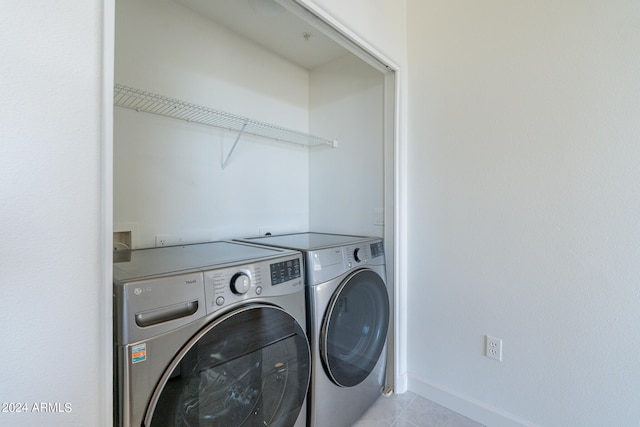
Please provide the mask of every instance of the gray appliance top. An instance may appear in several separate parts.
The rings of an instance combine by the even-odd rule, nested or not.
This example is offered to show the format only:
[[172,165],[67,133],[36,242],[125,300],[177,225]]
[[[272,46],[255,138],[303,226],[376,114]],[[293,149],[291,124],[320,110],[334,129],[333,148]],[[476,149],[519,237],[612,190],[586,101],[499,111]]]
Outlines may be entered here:
[[331,247],[349,245],[361,242],[380,239],[381,238],[336,234],[307,232],[305,233],[299,233],[258,237],[254,238],[240,239],[240,241],[279,247],[302,251],[308,251]]
[[176,246],[159,247],[126,251],[118,251],[114,259],[114,282],[128,281],[134,279],[157,277],[180,272],[201,271],[227,266],[249,263],[295,253],[284,249],[261,247],[237,242],[220,241]]

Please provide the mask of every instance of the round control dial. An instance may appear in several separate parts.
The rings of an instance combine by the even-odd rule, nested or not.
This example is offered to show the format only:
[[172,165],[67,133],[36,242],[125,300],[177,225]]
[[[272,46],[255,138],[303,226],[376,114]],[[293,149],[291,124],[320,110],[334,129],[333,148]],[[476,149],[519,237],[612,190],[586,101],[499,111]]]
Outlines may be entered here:
[[366,251],[361,249],[362,248],[356,248],[353,253],[354,255],[354,259],[358,262],[366,261]]
[[250,283],[251,285],[250,279],[248,275],[244,273],[237,273],[232,277],[230,285],[231,289],[235,294],[242,295],[248,292],[250,288]]

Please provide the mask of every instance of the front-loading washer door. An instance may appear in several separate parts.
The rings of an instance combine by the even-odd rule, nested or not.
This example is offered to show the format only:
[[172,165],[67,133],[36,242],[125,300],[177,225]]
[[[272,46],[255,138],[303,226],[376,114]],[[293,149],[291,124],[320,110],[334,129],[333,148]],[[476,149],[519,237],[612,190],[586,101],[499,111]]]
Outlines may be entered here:
[[238,309],[212,322],[191,339],[177,355],[160,380],[152,396],[145,418],[145,426],[219,426],[224,427],[293,426],[303,406],[310,379],[310,350],[303,327],[290,315],[277,307],[257,304]]
[[344,387],[352,387],[364,381],[374,368],[378,361],[385,344],[390,315],[389,301],[385,283],[379,275],[367,268],[353,273],[344,280],[333,295],[326,312],[320,336],[321,357],[325,368],[330,378],[338,385]]

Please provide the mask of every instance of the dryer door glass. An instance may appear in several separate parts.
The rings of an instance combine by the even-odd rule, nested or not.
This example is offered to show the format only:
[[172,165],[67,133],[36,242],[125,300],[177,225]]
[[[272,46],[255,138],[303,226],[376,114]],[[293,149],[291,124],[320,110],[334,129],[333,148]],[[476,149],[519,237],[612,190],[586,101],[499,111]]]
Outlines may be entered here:
[[322,329],[320,340],[323,363],[329,375],[336,384],[345,387],[355,386],[363,381],[375,367],[384,348],[389,321],[389,301],[384,281],[373,271],[364,269],[348,276],[335,293],[329,305],[325,322]]
[[154,393],[145,418],[145,426],[293,426],[301,411],[307,391],[310,377],[310,351],[303,328],[295,319],[281,309],[264,305],[254,305],[231,313],[210,324],[190,340],[173,361],[161,379]]

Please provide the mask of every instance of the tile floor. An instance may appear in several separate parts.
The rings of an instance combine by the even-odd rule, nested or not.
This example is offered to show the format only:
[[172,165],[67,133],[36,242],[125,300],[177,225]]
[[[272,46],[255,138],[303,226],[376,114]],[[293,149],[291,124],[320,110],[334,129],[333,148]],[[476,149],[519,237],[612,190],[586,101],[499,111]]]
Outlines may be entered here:
[[483,425],[411,392],[397,395],[381,396],[374,404],[353,427],[483,427]]

